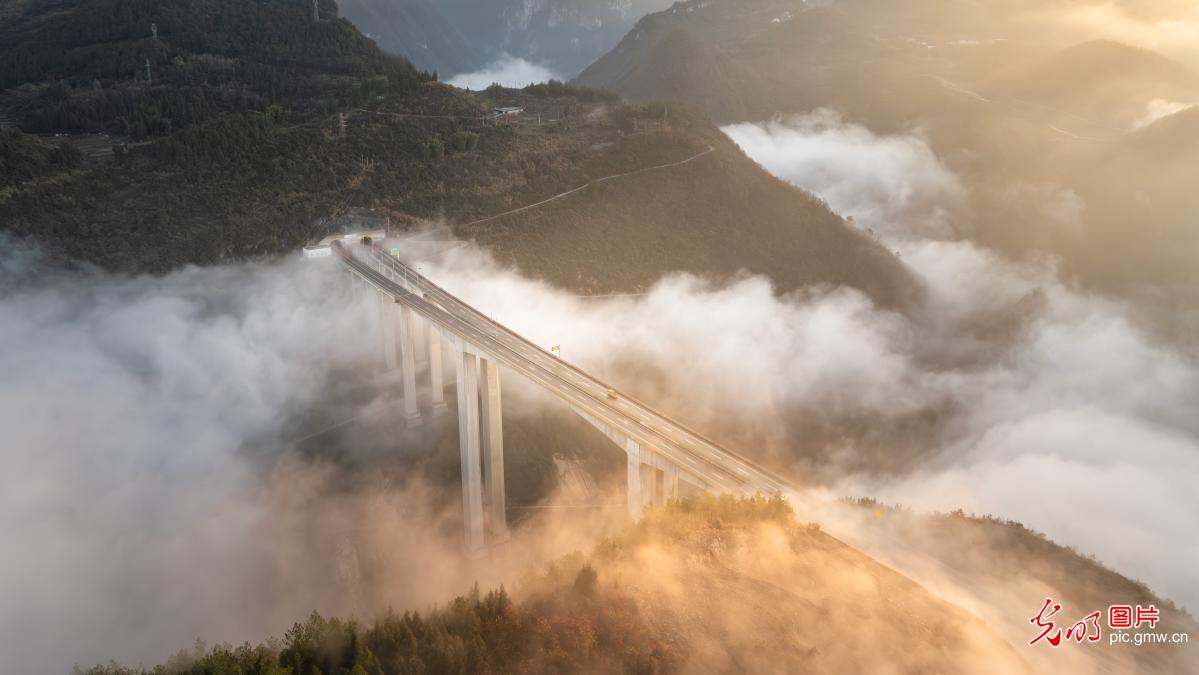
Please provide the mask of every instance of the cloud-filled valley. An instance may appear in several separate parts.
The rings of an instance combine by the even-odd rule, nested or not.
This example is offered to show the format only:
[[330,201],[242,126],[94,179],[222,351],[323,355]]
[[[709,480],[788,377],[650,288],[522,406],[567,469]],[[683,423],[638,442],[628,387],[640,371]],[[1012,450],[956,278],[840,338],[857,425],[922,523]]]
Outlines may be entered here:
[[[917,135],[885,136],[825,113],[726,130],[749,154],[782,177],[811,190],[897,251],[926,287],[923,301],[906,313],[880,309],[858,291],[818,287],[780,297],[765,278],[747,277],[722,286],[688,275],[669,275],[640,297],[583,300],[504,268],[474,246],[404,246],[431,278],[542,345],[562,344],[563,356],[784,467],[829,494],[870,496],[923,509],[975,511],[1020,520],[1193,608],[1199,599],[1191,570],[1199,549],[1189,534],[1199,507],[1192,480],[1199,472],[1199,372],[1194,353],[1156,340],[1136,323],[1123,303],[1068,286],[1046,261],[1011,261],[953,236],[966,187]],[[266,575],[280,594],[345,565],[328,552],[305,565],[289,563],[369,511],[387,537],[408,530],[393,486],[331,495],[329,467],[248,450],[276,446],[291,415],[319,403],[340,369],[354,370],[373,357],[369,310],[351,304],[327,268],[290,261],[185,269],[160,278],[55,271],[32,251],[13,246],[0,267],[0,342],[5,378],[0,408],[10,447],[2,497],[4,530],[20,544],[2,563],[6,580],[39,577],[40,583],[0,586],[5,605],[28,610],[9,614],[3,634],[36,650],[38,630],[52,623],[95,636],[72,659],[95,658],[145,616],[160,616],[159,631],[116,651],[156,658],[156,643],[269,630],[315,606],[355,611],[310,591],[260,611],[244,607],[242,625],[207,625],[216,608],[252,599]],[[459,579],[452,569],[419,592],[408,586],[382,593],[398,601],[430,602]],[[367,537],[387,554],[389,569],[418,569],[409,548]],[[114,594],[138,600],[124,605],[137,616],[103,617]],[[507,393],[519,400],[528,389],[511,382]],[[212,569],[224,569],[220,588],[210,587]],[[807,431],[840,428],[838,436]]]
[[[780,298],[765,279],[750,277],[721,288],[688,275],[668,277],[637,299],[579,300],[494,265],[484,253],[463,247],[429,255],[430,276],[543,345],[562,344],[564,356],[598,372],[634,379],[671,411],[724,430],[725,436],[766,449],[840,493],[878,497],[923,509],[966,510],[1016,519],[1143,581],[1189,606],[1199,605],[1199,590],[1188,570],[1199,557],[1199,546],[1187,536],[1199,506],[1190,484],[1199,472],[1199,369],[1194,351],[1159,339],[1138,322],[1127,303],[1062,283],[1050,260],[1012,261],[952,235],[967,188],[918,136],[884,136],[821,111],[807,118],[725,128],[729,135],[769,169],[826,199],[834,209],[875,231],[916,273],[926,288],[924,301],[907,315],[881,310],[855,291],[823,288]],[[791,417],[812,417],[866,427],[872,452],[885,452],[886,434],[906,434],[909,458],[877,473],[860,456],[854,431],[838,439],[804,439]],[[912,428],[906,422],[928,416],[934,421]]]
[[454,86],[477,91],[486,89],[492,85],[497,83],[504,87],[519,88],[556,79],[564,79],[545,65],[534,63],[523,58],[507,55],[503,55],[494,62],[481,70],[456,75],[447,82]]

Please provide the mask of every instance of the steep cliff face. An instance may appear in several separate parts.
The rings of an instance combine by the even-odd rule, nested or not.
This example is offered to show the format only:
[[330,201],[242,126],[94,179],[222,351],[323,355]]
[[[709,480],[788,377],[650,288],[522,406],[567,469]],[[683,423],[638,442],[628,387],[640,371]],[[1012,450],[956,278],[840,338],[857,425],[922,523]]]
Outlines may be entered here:
[[440,3],[423,0],[405,0],[398,2],[387,0],[338,0],[342,14],[365,34],[375,40],[381,48],[391,53],[403,55],[419,68],[445,76],[477,69],[484,64],[484,54],[478,43],[472,40],[446,16]]
[[344,14],[362,30],[375,38],[383,49],[409,57],[418,67],[438,71],[443,78],[476,70],[506,55],[537,63],[566,78],[572,77],[618,42],[640,17],[671,5],[669,0],[498,0],[491,2],[464,0],[340,0]]

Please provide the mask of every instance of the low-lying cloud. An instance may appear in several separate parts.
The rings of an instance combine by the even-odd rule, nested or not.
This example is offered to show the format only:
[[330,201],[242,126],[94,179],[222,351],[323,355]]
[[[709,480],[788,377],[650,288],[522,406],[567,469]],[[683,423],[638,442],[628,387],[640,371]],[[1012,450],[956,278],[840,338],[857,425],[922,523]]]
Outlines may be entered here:
[[[917,136],[885,136],[824,114],[729,130],[752,157],[879,233],[926,284],[926,300],[905,314],[879,309],[853,289],[811,289],[781,297],[764,278],[747,277],[722,286],[686,274],[666,277],[642,297],[583,300],[499,266],[482,250],[410,242],[404,249],[430,277],[531,339],[694,424],[792,468],[795,474],[836,494],[867,495],[929,509],[965,509],[1020,520],[1193,608],[1199,605],[1194,567],[1199,545],[1191,533],[1199,513],[1199,369],[1195,353],[1158,342],[1138,327],[1124,304],[1064,285],[1048,262],[1014,262],[951,236],[966,188]],[[7,536],[0,569],[0,652],[22,654],[26,673],[109,658],[154,660],[197,636],[238,641],[278,633],[313,608],[342,613],[367,613],[383,602],[417,606],[461,587],[470,570],[455,561],[460,533],[437,527],[445,518],[427,487],[373,483],[340,492],[328,466],[298,457],[251,452],[275,445],[298,413],[323,405],[340,369],[362,375],[377,356],[368,311],[351,304],[327,269],[294,261],[184,270],[158,278],[58,272],[15,245],[0,246],[0,428],[6,429],[5,471],[0,474],[0,525]]]
[[1141,129],[1169,116],[1196,106],[1194,103],[1186,103],[1155,98],[1149,101],[1142,116],[1135,120],[1133,124],[1133,129]]
[[[952,399],[956,412],[943,423],[935,457],[901,478],[861,475],[845,479],[839,489],[932,509],[960,508],[1015,519],[1041,530],[1060,543],[1073,545],[1193,607],[1199,604],[1199,587],[1189,570],[1199,558],[1199,545],[1187,533],[1199,515],[1199,499],[1189,487],[1199,476],[1199,370],[1195,352],[1156,341],[1131,319],[1130,307],[1062,284],[1050,263],[1007,261],[966,241],[934,241],[916,216],[940,213],[946,199],[953,208],[962,191],[917,137],[879,137],[821,113],[815,125],[810,116],[796,121],[729,127],[728,132],[750,154],[781,177],[821,196],[844,214],[891,218],[891,227],[874,223],[930,290],[911,330],[944,358],[897,344],[890,345],[914,367],[903,378],[915,386],[902,397],[910,401]],[[1066,223],[1077,218],[1077,196],[1044,200]],[[887,190],[859,190],[861,184],[888,184],[903,184]],[[846,163],[860,173],[838,180]]]
[[[14,241],[4,238],[0,268],[0,428],[4,429],[4,469],[0,474],[0,528],[5,538],[0,570],[0,652],[18,660],[7,664],[27,673],[58,672],[112,658],[161,657],[165,645],[182,646],[201,635],[233,639],[250,636],[321,604],[296,539],[297,525],[274,500],[311,498],[314,482],[295,466],[264,476],[240,452],[253,440],[272,446],[289,411],[304,409],[320,398],[329,364],[354,357],[353,336],[363,317],[334,302],[322,276],[291,264],[181,270],[165,277],[113,277],[96,272],[60,272]],[[294,586],[268,602],[264,586],[270,582]]]
[[[513,544],[494,552],[484,564],[464,557],[458,486],[421,466],[454,430],[452,417],[430,418],[416,431],[402,425],[395,373],[380,374],[381,352],[373,297],[355,302],[335,261],[291,259],[179,270],[158,278],[61,269],[21,242],[0,236],[0,429],[4,429],[0,494],[0,650],[13,673],[62,673],[115,659],[126,665],[153,664],[196,641],[240,643],[279,635],[312,612],[370,618],[389,607],[420,610],[466,591],[475,580],[487,587],[511,581],[534,565],[582,546],[591,532],[575,517],[564,527],[554,511],[538,512],[514,532]],[[350,418],[343,435],[320,433]]]
[[762,124],[745,123],[726,126],[723,130],[753,158],[771,172],[824,198],[835,211],[881,234],[945,238],[954,234],[952,215],[964,207],[965,190],[957,176],[943,165],[925,141],[917,135],[879,136],[864,126],[845,122],[836,111],[821,109],[808,114],[776,119]]
[[[1020,520],[1192,606],[1199,600],[1190,566],[1199,556],[1199,544],[1186,534],[1199,514],[1199,500],[1192,488],[1199,471],[1199,372],[1192,357],[1154,342],[1126,317],[1120,305],[1061,286],[1049,268],[1007,262],[969,244],[927,241],[900,248],[931,289],[928,304],[909,317],[877,309],[859,292],[842,289],[779,297],[761,277],[718,287],[687,275],[668,277],[639,299],[581,300],[497,266],[482,253],[462,247],[422,264],[433,278],[545,347],[561,345],[563,356],[700,426],[760,455],[769,447],[802,476],[816,477],[836,493],[873,496],[926,509],[963,509]],[[863,446],[889,434],[916,436],[921,453],[900,464],[901,472],[871,471]],[[846,428],[839,439],[814,440],[788,427],[798,415],[847,426],[867,419],[865,432]],[[908,421],[932,414],[935,422],[913,430]],[[877,465],[894,467],[895,458],[879,456]],[[662,384],[644,373],[669,373]]]
[[[929,509],[964,509],[1019,520],[1191,606],[1199,605],[1199,588],[1189,570],[1199,558],[1199,543],[1187,535],[1199,513],[1194,483],[1199,473],[1199,374],[1195,354],[1158,341],[1132,320],[1128,306],[1063,284],[1048,261],[1010,261],[966,241],[947,239],[941,226],[925,229],[924,217],[946,224],[965,193],[961,183],[916,136],[886,137],[823,113],[793,120],[731,127],[729,133],[766,166],[884,234],[882,241],[897,251],[929,289],[924,303],[904,315],[877,309],[866,296],[848,289],[825,289],[780,296],[762,278],[746,278],[722,287],[685,274],[666,277],[641,298],[582,300],[498,266],[484,253],[465,246],[442,251],[411,249],[434,279],[546,347],[560,343],[563,356],[754,452],[767,454],[838,493],[874,496]],[[813,436],[815,427],[840,429],[839,435]]]
[[448,81],[449,85],[472,90],[483,90],[495,84],[511,88],[522,88],[530,85],[563,78],[548,67],[528,61],[522,58],[504,55],[480,71],[456,75]]
[[[332,266],[306,265],[295,260],[178,271],[163,277],[129,277],[57,269],[17,242],[2,239],[0,268],[0,427],[4,432],[0,494],[0,649],[13,673],[60,673],[116,658],[126,663],[153,663],[198,638],[239,642],[279,634],[312,611],[369,614],[389,604],[430,603],[471,581],[459,558],[461,532],[439,524],[457,518],[452,505],[413,479],[364,473],[347,490],[347,476],[330,461],[281,450],[288,438],[312,431],[305,415],[343,405],[354,411],[372,401],[336,401],[339,372],[369,384],[378,355],[368,312],[352,304]],[[398,455],[411,450],[412,441],[396,433],[391,448]]]

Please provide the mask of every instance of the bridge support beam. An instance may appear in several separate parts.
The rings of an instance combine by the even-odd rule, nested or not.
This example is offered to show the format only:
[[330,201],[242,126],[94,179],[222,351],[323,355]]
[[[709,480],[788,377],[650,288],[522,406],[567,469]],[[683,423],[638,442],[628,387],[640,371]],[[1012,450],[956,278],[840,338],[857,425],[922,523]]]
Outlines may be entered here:
[[394,370],[398,365],[396,330],[397,324],[396,307],[392,298],[379,292],[379,307],[378,316],[383,352],[383,366],[386,371]]
[[497,539],[507,538],[506,506],[500,378],[500,369],[498,364],[488,359],[480,359],[482,370],[479,377],[481,405],[481,429],[484,476],[488,515],[489,535]]
[[440,329],[432,323],[427,323],[427,335],[429,374],[431,393],[431,407],[434,415],[440,415],[446,413],[447,409],[444,397],[444,375],[442,359],[442,341]]
[[475,355],[460,351],[457,360],[457,393],[464,525],[466,549],[470,552],[479,551],[484,545],[484,520],[479,415],[478,376],[478,361]]
[[472,353],[467,345],[458,351],[457,386],[458,413],[466,545],[469,552],[476,552],[484,546],[486,536],[500,542],[508,538],[502,424],[502,402],[499,365],[493,361]]
[[627,459],[627,506],[630,517],[636,519],[640,517],[646,507],[662,506],[670,500],[679,498],[680,472],[676,466],[650,449],[631,439],[626,439],[625,448]]
[[[403,398],[404,413],[409,426],[418,426],[420,422],[420,415],[417,403],[415,352],[413,337],[413,331],[415,320],[414,314],[409,307],[400,304],[397,320],[393,325],[399,336],[400,353],[402,366]],[[393,351],[395,341],[393,340]]]
[[652,507],[661,503],[659,497],[661,485],[660,471],[652,465],[642,463],[639,468],[641,476],[641,495],[643,507]]
[[427,342],[428,334],[427,323],[424,318],[414,312],[410,312],[414,322],[412,328],[412,334],[415,358],[415,365],[418,371],[428,365],[428,351]]
[[641,449],[639,443],[631,439],[626,439],[625,448],[627,459],[627,507],[629,516],[635,520],[641,517],[644,504],[642,487],[643,487],[641,466]]
[[663,488],[660,492],[663,504],[671,500],[678,499],[680,495],[679,494],[680,479],[678,470],[672,467],[662,471],[664,481]]

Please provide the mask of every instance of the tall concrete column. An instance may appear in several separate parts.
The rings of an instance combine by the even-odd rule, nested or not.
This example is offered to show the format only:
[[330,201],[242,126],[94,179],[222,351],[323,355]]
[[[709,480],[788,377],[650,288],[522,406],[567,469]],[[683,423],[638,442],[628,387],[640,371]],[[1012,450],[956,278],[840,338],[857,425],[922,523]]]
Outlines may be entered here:
[[631,439],[626,439],[625,448],[627,459],[627,507],[630,517],[634,519],[640,519],[643,509],[641,455],[639,444]]
[[442,360],[442,343],[440,329],[430,322],[427,326],[428,330],[427,335],[430,383],[431,389],[431,405],[433,414],[438,415],[445,413],[447,409],[444,399],[443,367]]
[[468,551],[477,551],[484,546],[484,523],[481,466],[477,358],[471,354],[459,351],[457,362],[457,391],[464,522],[466,546]]
[[680,478],[678,470],[672,466],[666,469],[662,472],[663,480],[663,488],[660,493],[661,504],[665,504],[667,501],[679,498],[679,488]]
[[415,365],[418,371],[428,365],[428,351],[426,346],[428,333],[425,319],[419,315],[412,313],[413,320],[412,331],[415,359]]
[[654,466],[648,463],[644,463],[640,465],[642,499],[643,505],[652,507],[659,504],[660,484],[660,471]]
[[481,428],[484,479],[490,532],[493,537],[502,538],[507,536],[505,483],[503,446],[500,371],[498,364],[488,359],[482,359],[480,376]]
[[385,370],[390,371],[397,367],[396,310],[394,299],[384,294],[378,293],[379,303],[378,318],[383,350],[383,361]]
[[398,331],[402,364],[403,402],[405,416],[410,426],[417,426],[420,422],[420,416],[417,402],[415,354],[413,339],[414,314],[408,306],[400,305],[395,327]]

